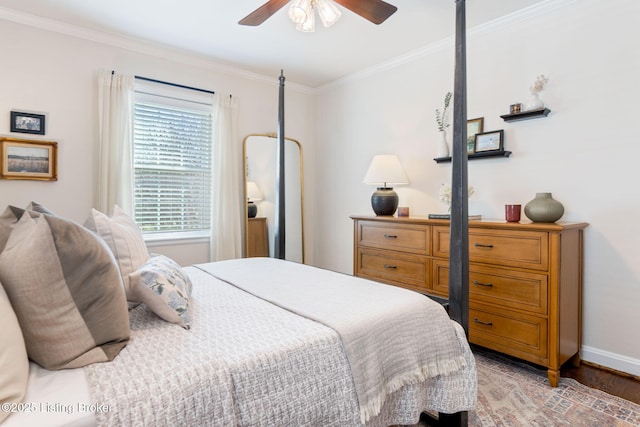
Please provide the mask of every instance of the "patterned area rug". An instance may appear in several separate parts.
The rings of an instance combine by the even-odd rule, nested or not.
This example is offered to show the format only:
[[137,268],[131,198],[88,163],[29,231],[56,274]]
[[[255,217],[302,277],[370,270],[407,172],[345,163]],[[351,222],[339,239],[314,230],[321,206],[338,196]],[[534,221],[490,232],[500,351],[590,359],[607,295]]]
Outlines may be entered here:
[[484,427],[499,426],[503,427],[562,426],[616,427],[640,426],[640,405],[583,385],[570,378],[561,378],[557,388],[549,387],[545,370],[539,369],[494,353],[474,348],[478,371],[479,396],[476,410],[469,413],[469,425],[475,427]]

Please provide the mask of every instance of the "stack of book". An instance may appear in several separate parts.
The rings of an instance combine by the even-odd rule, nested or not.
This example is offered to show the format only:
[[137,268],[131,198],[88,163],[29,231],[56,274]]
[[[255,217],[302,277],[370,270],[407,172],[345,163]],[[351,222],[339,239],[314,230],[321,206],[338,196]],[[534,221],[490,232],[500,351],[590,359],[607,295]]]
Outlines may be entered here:
[[[451,216],[450,214],[429,214],[428,217],[430,219],[443,219],[450,220]],[[468,218],[470,220],[480,220],[482,219],[480,214],[475,214],[477,215],[469,215]]]

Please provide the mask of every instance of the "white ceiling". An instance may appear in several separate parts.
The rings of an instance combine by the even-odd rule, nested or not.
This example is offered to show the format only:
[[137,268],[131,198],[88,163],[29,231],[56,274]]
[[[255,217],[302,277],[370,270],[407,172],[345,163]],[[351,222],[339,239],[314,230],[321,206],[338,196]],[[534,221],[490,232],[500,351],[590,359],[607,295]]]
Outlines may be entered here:
[[[356,72],[407,54],[453,35],[455,23],[455,0],[386,0],[398,7],[398,11],[378,27],[338,5],[343,13],[341,21],[326,30],[317,19],[316,33],[299,33],[288,19],[286,6],[258,27],[239,26],[237,22],[267,1],[265,0],[0,0],[0,8],[9,9],[80,27],[186,50],[206,57],[217,62],[268,76],[277,76],[283,68],[288,81],[315,88]],[[467,5],[467,27],[471,28],[547,0],[468,0]]]

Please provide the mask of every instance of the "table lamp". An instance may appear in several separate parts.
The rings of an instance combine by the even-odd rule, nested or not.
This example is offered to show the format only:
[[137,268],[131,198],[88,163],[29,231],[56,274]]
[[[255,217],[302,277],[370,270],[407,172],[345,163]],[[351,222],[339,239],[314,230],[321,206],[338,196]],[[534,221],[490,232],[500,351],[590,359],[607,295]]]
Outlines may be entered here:
[[397,156],[393,155],[376,155],[372,160],[362,183],[379,186],[373,194],[371,198],[372,207],[377,216],[390,215],[394,214],[398,205],[398,195],[390,185],[401,185],[410,183],[408,178]]
[[257,207],[254,202],[257,201],[262,200],[262,194],[256,183],[251,181],[247,183],[247,188],[248,210],[248,218],[255,218],[257,214]]

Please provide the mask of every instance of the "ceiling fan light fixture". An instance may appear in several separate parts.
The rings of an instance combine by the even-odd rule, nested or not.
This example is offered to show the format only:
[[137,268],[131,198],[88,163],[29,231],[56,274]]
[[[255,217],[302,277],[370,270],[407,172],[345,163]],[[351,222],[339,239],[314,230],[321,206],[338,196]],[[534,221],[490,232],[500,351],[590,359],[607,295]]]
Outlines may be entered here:
[[314,13],[313,8],[317,9],[325,27],[329,27],[339,20],[341,13],[336,4],[344,7],[374,24],[379,25],[396,12],[398,8],[382,0],[268,0],[267,2],[239,21],[239,25],[258,26],[286,5],[290,4],[288,14],[291,20],[296,24],[296,28],[302,31],[312,31],[313,26],[311,19]]
[[340,11],[336,5],[332,0],[315,0],[315,6],[317,7],[318,13],[323,24],[327,28],[333,25],[340,19],[341,15]]
[[290,19],[296,24],[300,25],[309,19],[309,16],[313,16],[313,11],[312,0],[294,0],[289,8],[288,13]]
[[299,31],[304,32],[314,32],[315,30],[315,15],[313,14],[313,10],[307,15],[307,19],[303,22],[296,25],[296,29]]

